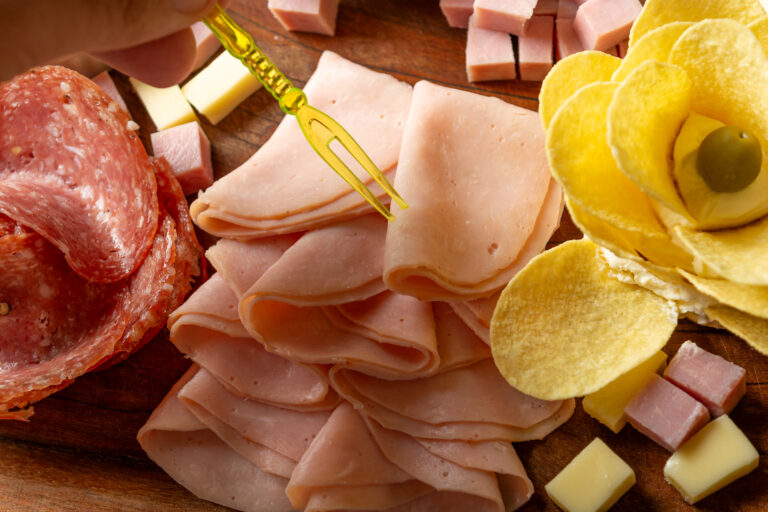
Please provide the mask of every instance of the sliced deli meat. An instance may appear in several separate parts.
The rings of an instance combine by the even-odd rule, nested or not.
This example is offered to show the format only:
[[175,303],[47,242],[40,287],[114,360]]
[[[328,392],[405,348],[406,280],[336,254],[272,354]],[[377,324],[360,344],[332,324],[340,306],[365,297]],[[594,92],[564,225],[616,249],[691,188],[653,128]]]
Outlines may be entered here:
[[158,210],[155,179],[152,165],[136,134],[129,127],[130,117],[110,97],[91,81],[75,72],[62,67],[50,66],[35,69],[0,85],[0,212],[39,233],[63,253],[70,267],[79,275],[92,282],[108,283],[124,279],[137,269],[149,251],[158,225]]
[[[268,142],[244,164],[215,183],[192,204],[191,211],[196,223],[209,232],[220,236],[250,238],[303,230],[343,217],[352,217],[372,208],[320,159],[307,142],[293,116],[286,116]],[[310,104],[334,118],[350,133],[383,172],[391,173],[397,162],[405,120],[410,105],[411,87],[387,75],[377,73],[350,62],[331,52],[324,52],[316,70],[304,89]],[[369,185],[373,179],[356,165],[352,157],[341,151],[340,157]],[[370,187],[374,192],[384,197],[380,187]]]
[[503,102],[497,99],[439,86],[423,81],[416,84],[394,185],[410,206],[405,210],[394,209],[395,219],[388,228],[384,259],[384,281],[390,289],[425,300],[467,300],[487,296],[507,283],[517,270],[516,261],[533,231],[551,181],[544,148],[544,134],[538,114]]

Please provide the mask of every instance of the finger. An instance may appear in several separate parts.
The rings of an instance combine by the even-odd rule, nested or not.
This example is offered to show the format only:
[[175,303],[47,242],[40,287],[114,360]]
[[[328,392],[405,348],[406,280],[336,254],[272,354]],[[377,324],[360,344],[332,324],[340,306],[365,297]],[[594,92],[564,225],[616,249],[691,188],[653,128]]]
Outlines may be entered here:
[[92,55],[119,71],[156,87],[169,87],[182,81],[191,71],[195,61],[196,53],[195,39],[191,30],[187,28],[162,38],[129,48],[104,52],[96,52]]
[[178,31],[203,17],[215,5],[215,0],[0,0],[0,80],[6,79],[33,66],[49,62],[57,58],[83,51],[100,52],[130,47],[161,38]]

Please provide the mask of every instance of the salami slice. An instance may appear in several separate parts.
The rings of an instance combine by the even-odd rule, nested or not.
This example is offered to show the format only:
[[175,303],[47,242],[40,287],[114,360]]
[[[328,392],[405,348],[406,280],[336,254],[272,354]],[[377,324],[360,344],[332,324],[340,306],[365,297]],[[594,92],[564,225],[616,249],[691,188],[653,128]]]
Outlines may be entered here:
[[55,66],[33,69],[0,86],[0,212],[37,232],[57,247],[77,274],[92,282],[109,283],[126,278],[138,268],[152,246],[158,218],[156,187],[152,165],[136,134],[130,128],[128,115],[95,84],[72,70]]
[[178,184],[168,173],[167,164],[158,161],[157,167],[161,208],[158,228],[150,251],[137,271],[127,279],[107,284],[89,282],[74,272],[58,249],[37,233],[6,234],[0,238],[0,304],[7,304],[0,316],[0,404],[0,419],[13,417],[13,409],[24,407],[68,385],[74,378],[101,365],[121,360],[151,338],[162,327],[169,312],[180,305],[190,286],[190,279],[201,271],[199,264],[202,251],[196,239],[187,212],[181,207],[184,197]]

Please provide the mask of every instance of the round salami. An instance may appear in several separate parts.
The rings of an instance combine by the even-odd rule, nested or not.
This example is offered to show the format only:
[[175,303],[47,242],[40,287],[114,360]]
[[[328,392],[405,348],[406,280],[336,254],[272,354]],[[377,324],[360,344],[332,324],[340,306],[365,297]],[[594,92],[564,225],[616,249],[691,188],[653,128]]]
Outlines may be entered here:
[[125,279],[139,267],[151,247],[158,224],[158,209],[155,179],[151,162],[136,134],[129,128],[129,116],[95,84],[72,70],[55,66],[49,66],[32,70],[0,85],[0,213],[37,232],[59,249],[75,272],[90,282],[109,283]]

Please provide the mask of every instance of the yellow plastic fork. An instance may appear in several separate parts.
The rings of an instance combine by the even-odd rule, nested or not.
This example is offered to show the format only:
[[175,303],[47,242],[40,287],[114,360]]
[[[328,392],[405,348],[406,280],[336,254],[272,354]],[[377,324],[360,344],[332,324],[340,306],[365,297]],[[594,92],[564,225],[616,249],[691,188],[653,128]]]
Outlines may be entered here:
[[255,44],[252,37],[234,22],[220,6],[216,6],[203,20],[221,42],[225,49],[244,64],[249,70],[278,101],[283,112],[295,116],[306,139],[323,160],[378,211],[390,221],[394,219],[393,215],[365,185],[330,148],[331,141],[337,140],[401,208],[408,208],[406,203],[366,153],[344,128],[329,116],[309,105],[304,92],[293,85]]

